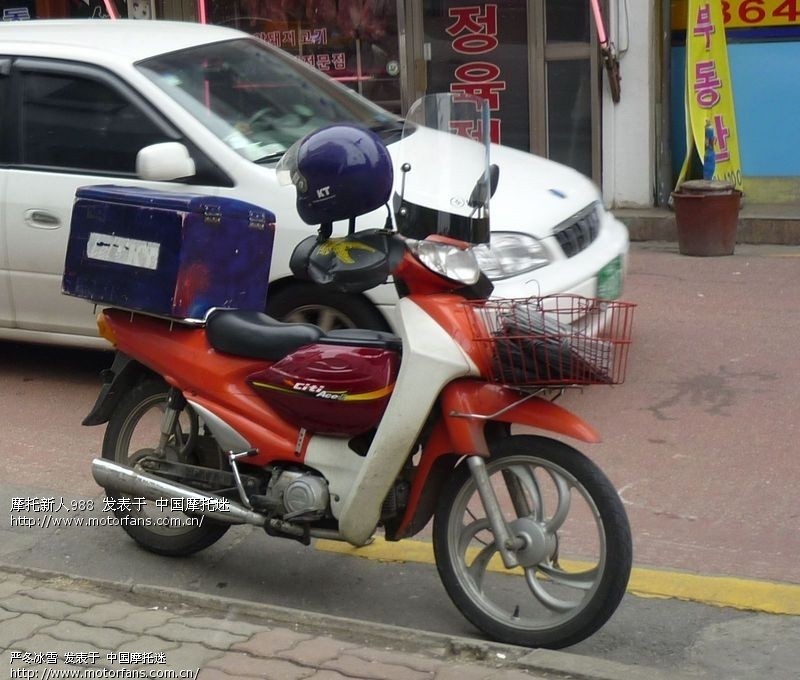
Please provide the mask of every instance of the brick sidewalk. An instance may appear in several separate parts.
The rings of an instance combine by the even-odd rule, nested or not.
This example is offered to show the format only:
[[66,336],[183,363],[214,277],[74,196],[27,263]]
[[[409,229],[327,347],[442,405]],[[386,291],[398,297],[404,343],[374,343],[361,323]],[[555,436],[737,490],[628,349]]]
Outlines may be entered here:
[[58,574],[0,567],[0,678],[26,678],[30,680],[54,680],[60,678],[181,678],[189,680],[228,680],[260,678],[283,680],[539,680],[546,678],[564,678],[665,680],[676,677],[641,667],[632,667],[564,653],[490,644],[284,609],[266,607],[187,592],[69,578]]

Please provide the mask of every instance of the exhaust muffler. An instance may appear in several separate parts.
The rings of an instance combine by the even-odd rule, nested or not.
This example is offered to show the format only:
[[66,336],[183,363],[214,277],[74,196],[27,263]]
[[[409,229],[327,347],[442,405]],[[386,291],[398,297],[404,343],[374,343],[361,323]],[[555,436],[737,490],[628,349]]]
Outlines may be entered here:
[[219,495],[201,492],[184,485],[164,480],[147,473],[137,471],[105,459],[97,458],[92,461],[92,474],[96,482],[107,491],[135,497],[141,497],[151,501],[175,499],[191,500],[199,509],[191,514],[201,515],[213,520],[232,524],[251,524],[262,528],[266,523],[267,517]]

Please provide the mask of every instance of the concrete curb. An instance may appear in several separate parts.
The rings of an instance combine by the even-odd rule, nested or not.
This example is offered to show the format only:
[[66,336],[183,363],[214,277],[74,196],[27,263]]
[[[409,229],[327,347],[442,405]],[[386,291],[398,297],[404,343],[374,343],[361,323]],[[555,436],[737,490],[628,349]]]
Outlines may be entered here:
[[[788,210],[759,210],[758,206],[749,207],[744,206],[740,212],[737,233],[737,243],[788,245],[800,245],[800,209]],[[612,209],[613,214],[627,226],[631,241],[656,241],[677,242],[677,230],[674,212],[664,208],[642,209],[620,209]]]
[[[747,579],[724,575],[698,574],[671,570],[634,566],[627,589],[630,594],[645,598],[667,598],[699,603],[717,607],[726,607],[767,614],[782,614],[800,616],[800,585],[751,578]],[[407,539],[399,543],[386,542],[382,537],[377,537],[369,545],[357,548],[341,542],[317,539],[314,544],[315,549],[356,558],[399,563],[418,563],[435,565],[432,544],[427,541]],[[490,564],[489,571],[496,568]]]
[[549,678],[572,678],[579,680],[679,680],[685,676],[646,667],[629,665],[558,651],[525,648],[443,634],[422,631],[318,613],[163,587],[75,576],[66,573],[0,563],[0,572],[49,582],[50,587],[84,588],[102,592],[124,599],[137,599],[190,607],[194,609],[225,613],[227,619],[256,621],[263,625],[278,624],[298,632],[309,632],[317,635],[361,643],[374,647],[400,649],[405,652],[420,654],[438,659],[504,669],[514,669]]

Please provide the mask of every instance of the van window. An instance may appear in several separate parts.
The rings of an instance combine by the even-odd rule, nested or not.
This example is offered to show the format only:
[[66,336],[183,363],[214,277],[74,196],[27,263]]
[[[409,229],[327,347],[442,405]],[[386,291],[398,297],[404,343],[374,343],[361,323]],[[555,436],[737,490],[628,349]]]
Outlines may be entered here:
[[29,72],[22,72],[21,161],[24,165],[113,174],[134,175],[136,154],[143,147],[157,142],[170,141],[138,108],[107,84],[77,75]]

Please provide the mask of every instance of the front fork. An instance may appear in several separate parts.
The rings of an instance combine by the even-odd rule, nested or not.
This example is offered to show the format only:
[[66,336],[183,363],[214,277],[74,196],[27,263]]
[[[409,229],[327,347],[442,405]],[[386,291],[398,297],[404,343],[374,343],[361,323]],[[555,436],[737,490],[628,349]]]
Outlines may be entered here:
[[500,554],[505,567],[509,569],[519,566],[517,552],[526,546],[524,539],[518,536],[513,536],[501,508],[487,472],[484,460],[481,456],[474,455],[467,458],[467,463],[476,486],[493,533],[495,538],[495,543]]

